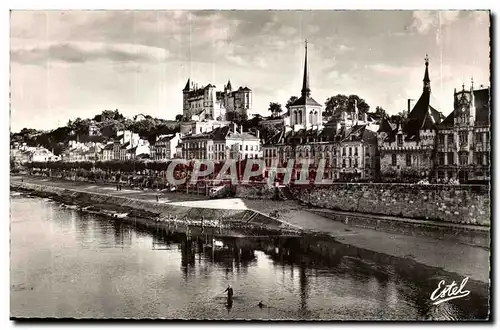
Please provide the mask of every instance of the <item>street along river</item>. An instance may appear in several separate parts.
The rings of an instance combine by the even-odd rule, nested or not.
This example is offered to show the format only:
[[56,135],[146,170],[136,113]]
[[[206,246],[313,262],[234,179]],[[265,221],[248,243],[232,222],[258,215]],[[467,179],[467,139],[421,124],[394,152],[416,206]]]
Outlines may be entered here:
[[[463,282],[461,277],[444,274],[376,254],[368,258],[328,237],[238,237],[194,236],[179,232],[145,231],[130,224],[65,208],[51,200],[16,194],[11,196],[11,281],[10,285],[11,317],[127,318],[205,319],[354,320],[445,320],[482,319],[488,318],[488,288],[486,284],[470,284],[468,296],[434,305],[430,297],[441,280]],[[224,291],[228,284],[234,288],[234,300],[232,306],[227,306]]]

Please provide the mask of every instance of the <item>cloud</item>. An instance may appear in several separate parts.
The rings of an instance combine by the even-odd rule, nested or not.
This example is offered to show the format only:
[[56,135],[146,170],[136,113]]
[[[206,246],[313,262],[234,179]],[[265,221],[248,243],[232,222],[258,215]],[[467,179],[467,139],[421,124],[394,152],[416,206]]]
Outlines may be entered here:
[[108,61],[121,63],[134,62],[159,62],[169,57],[169,52],[163,49],[133,44],[110,44],[86,42],[71,42],[67,43],[53,43],[43,44],[32,47],[13,47],[11,50],[11,61],[26,64],[43,64],[49,62],[56,61],[70,63],[81,63],[99,61]]
[[428,32],[432,29],[438,29],[443,26],[447,25],[457,20],[460,13],[459,11],[413,11],[413,18],[412,22],[410,26],[410,31],[416,32],[420,34],[424,34]]
[[393,66],[381,63],[376,63],[378,64],[367,65],[367,67],[376,72],[381,74],[394,75],[408,74],[412,70],[407,67],[397,66]]
[[354,48],[346,46],[342,44],[338,46],[338,50],[343,53],[344,52],[348,52],[354,50]]

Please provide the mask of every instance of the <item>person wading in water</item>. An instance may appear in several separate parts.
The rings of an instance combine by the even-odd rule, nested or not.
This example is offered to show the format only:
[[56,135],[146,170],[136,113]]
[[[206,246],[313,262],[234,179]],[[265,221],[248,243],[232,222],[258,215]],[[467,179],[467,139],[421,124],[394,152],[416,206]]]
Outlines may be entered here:
[[228,306],[232,306],[233,300],[233,290],[231,286],[229,284],[228,286],[224,292],[223,293],[227,292],[227,302]]

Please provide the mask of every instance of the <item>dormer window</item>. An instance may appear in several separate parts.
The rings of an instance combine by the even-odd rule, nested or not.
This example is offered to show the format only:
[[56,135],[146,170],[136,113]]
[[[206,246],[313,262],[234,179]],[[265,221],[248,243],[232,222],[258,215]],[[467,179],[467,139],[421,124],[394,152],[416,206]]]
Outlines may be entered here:
[[398,146],[404,145],[403,144],[403,138],[402,134],[398,134],[397,136],[397,140]]

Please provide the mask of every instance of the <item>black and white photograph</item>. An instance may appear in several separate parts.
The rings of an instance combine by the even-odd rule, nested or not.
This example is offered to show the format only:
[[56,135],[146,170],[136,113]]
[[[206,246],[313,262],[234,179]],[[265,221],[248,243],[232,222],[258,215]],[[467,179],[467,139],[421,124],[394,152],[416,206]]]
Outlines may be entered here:
[[10,320],[126,320],[406,321],[491,321],[492,136],[492,13],[488,10],[187,10],[68,10],[12,9],[9,16],[10,189],[9,250],[9,288]]

